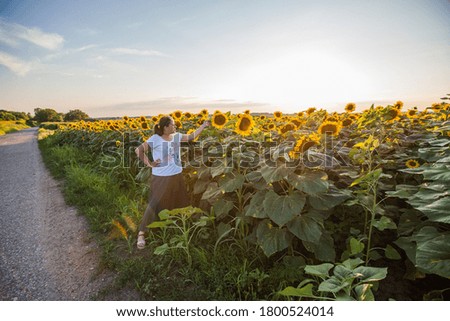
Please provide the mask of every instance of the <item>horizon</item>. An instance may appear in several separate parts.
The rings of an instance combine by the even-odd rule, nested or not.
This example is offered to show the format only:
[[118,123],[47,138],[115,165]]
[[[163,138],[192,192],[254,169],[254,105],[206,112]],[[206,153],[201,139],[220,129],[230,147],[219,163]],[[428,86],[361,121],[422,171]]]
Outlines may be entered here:
[[405,109],[415,107],[422,109],[440,101],[449,91],[450,77],[448,36],[450,32],[450,4],[444,0],[430,2],[421,0],[405,1],[310,1],[263,2],[255,1],[136,1],[130,6],[117,1],[38,2],[26,1],[2,1],[0,8],[0,109],[33,113],[35,108],[51,108],[64,113],[74,109],[81,109],[93,118],[163,114],[176,110],[197,112],[205,108],[212,112],[216,109],[236,113],[246,110],[271,113],[276,110],[291,114],[312,107],[341,112],[347,103],[354,102],[358,112],[374,104],[384,106],[402,100]]

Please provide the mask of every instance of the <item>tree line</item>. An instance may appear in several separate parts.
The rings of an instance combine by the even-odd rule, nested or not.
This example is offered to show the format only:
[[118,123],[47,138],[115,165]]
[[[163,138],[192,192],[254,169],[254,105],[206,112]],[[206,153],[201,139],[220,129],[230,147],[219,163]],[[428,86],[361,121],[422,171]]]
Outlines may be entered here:
[[2,110],[0,110],[0,120],[4,120],[17,121],[24,120],[30,124],[34,123],[53,122],[59,122],[66,121],[64,122],[77,121],[82,120],[90,118],[86,113],[79,109],[70,110],[69,112],[65,113],[60,113],[53,109],[49,108],[34,108],[34,117],[30,113]]

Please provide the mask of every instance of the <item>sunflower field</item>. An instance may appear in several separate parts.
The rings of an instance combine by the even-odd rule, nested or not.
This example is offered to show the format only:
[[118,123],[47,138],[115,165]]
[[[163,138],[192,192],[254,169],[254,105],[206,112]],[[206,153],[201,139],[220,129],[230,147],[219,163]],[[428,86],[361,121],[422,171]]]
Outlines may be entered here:
[[[110,259],[108,266],[121,274],[119,286],[132,284],[144,299],[297,300],[448,300],[450,290],[450,104],[437,103],[421,111],[416,108],[406,109],[399,100],[394,105],[371,107],[358,113],[351,102],[340,113],[314,108],[288,115],[276,111],[270,114],[247,111],[237,114],[222,111],[191,113],[177,110],[171,113],[179,132],[189,134],[207,119],[211,122],[198,139],[182,146],[183,172],[193,206],[159,213],[159,220],[151,224],[146,248],[140,252],[135,247],[138,226],[146,206],[152,171],[137,160],[134,149],[153,134],[154,127],[162,115],[120,118],[113,120],[84,121],[61,125],[57,131],[42,141],[50,155],[48,166],[63,166],[65,178],[75,180],[87,171],[93,175],[108,177],[109,183],[92,180],[71,190],[72,200],[89,198],[82,209],[104,242],[105,257]],[[94,195],[103,184],[109,195],[120,195],[106,200]],[[169,284],[177,290],[161,295]],[[103,215],[90,215],[101,208]],[[70,173],[79,165],[77,174]],[[188,298],[179,293],[190,293]]]

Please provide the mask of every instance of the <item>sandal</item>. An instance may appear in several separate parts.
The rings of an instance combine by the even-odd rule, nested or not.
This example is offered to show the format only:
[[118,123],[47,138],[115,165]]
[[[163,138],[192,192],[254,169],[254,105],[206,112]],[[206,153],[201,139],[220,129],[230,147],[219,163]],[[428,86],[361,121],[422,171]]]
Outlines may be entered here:
[[145,248],[145,244],[146,244],[144,232],[139,232],[138,235],[137,244],[137,248],[139,249],[143,249]]

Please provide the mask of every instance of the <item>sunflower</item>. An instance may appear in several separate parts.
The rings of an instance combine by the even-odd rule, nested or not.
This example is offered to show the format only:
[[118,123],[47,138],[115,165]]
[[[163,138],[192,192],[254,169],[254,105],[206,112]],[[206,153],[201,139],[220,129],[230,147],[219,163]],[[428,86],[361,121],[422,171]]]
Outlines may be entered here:
[[330,134],[334,136],[337,136],[339,133],[341,129],[341,124],[340,126],[339,122],[324,121],[319,127],[318,129],[318,133],[323,135],[324,134]]
[[127,116],[123,116],[122,118],[126,123],[129,119],[129,117]]
[[282,134],[285,134],[291,131],[293,131],[297,129],[296,125],[291,122],[289,123],[288,123],[282,126],[279,131],[281,135]]
[[273,114],[274,116],[277,120],[281,118],[282,116],[282,112],[280,111],[275,111]]
[[147,123],[148,122],[143,121],[145,122],[141,122],[141,127],[144,131],[145,130],[149,129],[149,127]]
[[181,119],[183,114],[182,111],[178,110],[174,111],[172,114],[172,118],[173,116],[174,120],[179,119],[177,120]]
[[415,109],[411,109],[406,112],[406,116],[409,118],[413,118],[417,116],[417,110]]
[[135,130],[139,128],[137,126],[134,122],[133,124],[131,124],[130,128],[131,126],[131,129]]
[[303,154],[304,153],[309,149],[314,146],[316,146],[319,144],[320,138],[317,134],[309,134],[311,135],[301,137],[296,143],[292,151],[289,152],[289,156],[292,158],[298,158],[299,154]]
[[274,123],[270,122],[267,126],[267,128],[269,131],[273,131],[276,130],[276,125]]
[[249,111],[248,109],[243,112],[246,114],[250,114],[250,109]]
[[153,116],[151,119],[152,121],[156,123],[157,121],[158,123],[159,119],[157,116]]
[[291,121],[298,129],[303,123],[303,121],[297,118],[293,118]]
[[139,122],[145,122],[146,121],[146,117],[144,116],[140,116],[139,120],[141,121]]
[[355,103],[348,103],[345,107],[346,112],[352,113],[351,112],[355,111],[356,107]]
[[418,161],[411,159],[407,161],[406,161],[405,165],[409,168],[418,168],[420,165]]
[[267,116],[265,115],[260,115],[259,118],[261,120],[266,120],[267,118]]
[[297,117],[302,118],[304,116],[304,112],[298,112],[297,115]]
[[384,110],[384,120],[388,121],[392,121],[391,122],[398,119],[400,114],[400,110],[396,108],[388,108]]
[[328,116],[326,119],[327,121],[334,122],[338,122],[339,120],[339,116],[333,114],[333,115]]
[[179,120],[175,120],[175,124],[176,128],[180,129],[183,128],[182,122]]
[[342,122],[342,126],[344,127],[347,127],[353,124],[353,119],[348,117],[349,118],[345,118]]
[[121,145],[121,141],[118,140],[114,143],[116,143],[116,147],[120,147]]
[[437,103],[433,103],[431,107],[431,108],[434,112],[438,112],[442,109],[441,105]]
[[242,114],[238,120],[236,124],[236,126],[235,131],[239,134],[243,136],[249,136],[251,132],[254,125],[254,122],[252,116],[248,114]]
[[399,110],[403,107],[403,103],[402,101],[398,101],[394,104],[394,108],[398,109]]
[[192,118],[192,113],[188,112],[187,112],[185,113],[184,114],[185,118],[188,119]]
[[228,116],[219,111],[216,111],[212,118],[212,125],[216,128],[221,129],[225,126],[228,121]]
[[311,107],[309,108],[308,108],[306,112],[308,116],[309,115],[310,115],[316,111],[316,108],[315,107]]
[[206,117],[210,114],[209,113],[207,109],[203,109],[200,111],[200,115],[204,117]]

